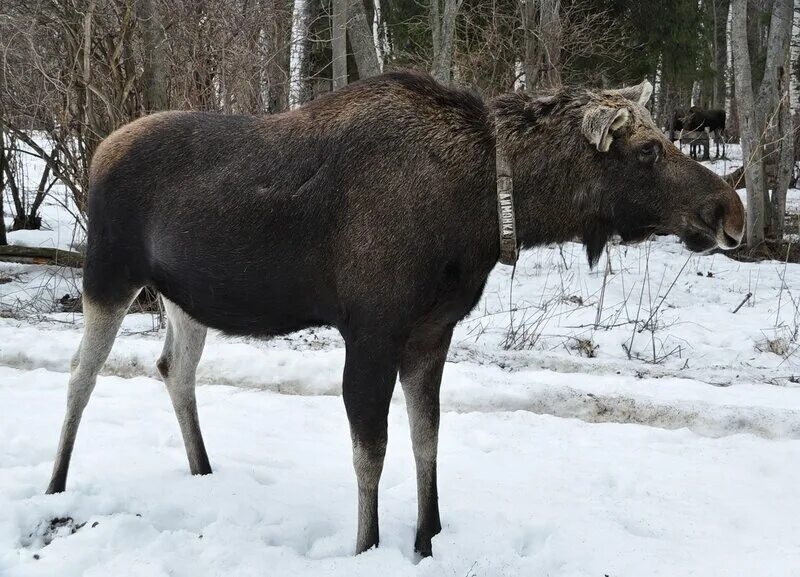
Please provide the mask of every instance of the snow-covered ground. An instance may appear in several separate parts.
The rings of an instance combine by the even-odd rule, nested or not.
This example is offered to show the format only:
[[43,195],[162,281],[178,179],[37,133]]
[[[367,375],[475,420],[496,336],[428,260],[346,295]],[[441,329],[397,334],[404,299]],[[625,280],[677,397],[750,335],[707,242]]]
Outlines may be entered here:
[[[694,256],[669,236],[636,246],[612,246],[596,270],[590,272],[581,246],[545,247],[524,253],[512,281],[508,267],[495,269],[479,307],[458,327],[445,371],[440,459],[440,493],[444,530],[434,541],[434,558],[419,562],[412,550],[416,509],[413,464],[400,387],[391,412],[389,453],[381,487],[381,548],[353,558],[356,500],[347,424],[339,394],[344,354],[342,341],[333,329],[312,330],[268,341],[229,338],[212,332],[198,372],[200,415],[215,475],[191,478],[171,406],[153,367],[164,337],[154,316],[129,315],[85,415],[65,495],[44,496],[64,407],[68,362],[80,339],[81,315],[51,312],[54,299],[80,291],[80,271],[0,263],[0,356],[0,540],[0,575],[446,575],[479,577],[501,575],[795,575],[800,564],[800,499],[793,498],[800,474],[800,266],[778,262],[740,263],[720,255]],[[44,209],[45,230],[10,233],[12,243],[71,248],[82,238],[57,195]],[[720,174],[740,166],[739,147],[728,147],[732,160],[709,163]],[[800,190],[789,192],[789,210],[800,212]]]

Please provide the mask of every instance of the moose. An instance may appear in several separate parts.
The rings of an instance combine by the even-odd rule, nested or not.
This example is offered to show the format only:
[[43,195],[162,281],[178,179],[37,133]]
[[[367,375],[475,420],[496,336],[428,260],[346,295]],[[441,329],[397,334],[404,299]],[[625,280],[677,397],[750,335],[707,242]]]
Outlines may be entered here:
[[[719,109],[704,109],[697,106],[691,106],[688,112],[681,109],[676,109],[673,114],[671,133],[674,142],[674,131],[679,131],[679,140],[684,132],[705,132],[714,135],[716,149],[715,157],[720,158],[719,144],[722,140],[722,154],[725,155],[725,141],[723,136],[726,126],[726,111]],[[697,159],[696,147],[698,143],[694,140],[690,145],[690,157]],[[710,160],[707,140],[706,139],[703,160]]]
[[432,555],[432,538],[441,531],[437,483],[440,382],[454,326],[475,307],[501,251],[498,161],[502,156],[510,169],[517,243],[523,248],[580,239],[593,266],[609,240],[618,236],[625,242],[643,241],[656,233],[677,234],[691,251],[735,248],[743,237],[743,206],[732,188],[712,172],[684,156],[660,133],[644,106],[653,88],[649,83],[613,90],[564,89],[535,95],[510,93],[488,102],[467,91],[442,85],[423,72],[397,71],[360,81],[285,113],[261,117],[189,112],[158,112],[120,128],[100,144],[90,166],[88,239],[83,282],[84,335],[71,364],[66,412],[48,493],[63,492],[79,423],[129,305],[144,286],[157,290],[165,301],[168,323],[163,351],[157,363],[177,417],[192,474],[212,473],[199,424],[195,393],[195,374],[209,326],[231,335],[271,336],[319,325],[335,326],[344,339],[343,400],[350,427],[358,500],[356,554],[378,545],[378,490],[387,442],[387,414],[398,375],[406,398],[416,469],[418,509],[415,549],[423,556]]

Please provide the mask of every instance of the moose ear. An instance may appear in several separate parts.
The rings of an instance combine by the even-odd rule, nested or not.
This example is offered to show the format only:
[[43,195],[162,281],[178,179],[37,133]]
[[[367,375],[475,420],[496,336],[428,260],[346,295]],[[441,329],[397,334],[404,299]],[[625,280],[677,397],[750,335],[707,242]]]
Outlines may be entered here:
[[598,151],[606,153],[609,149],[613,140],[612,132],[627,124],[629,117],[629,113],[627,109],[623,108],[615,108],[599,105],[590,108],[585,112],[582,123],[582,130],[587,139],[596,146]]
[[653,86],[648,80],[644,80],[643,82],[637,85],[629,87],[608,91],[621,96],[633,102],[635,102],[643,106],[649,101],[653,91]]

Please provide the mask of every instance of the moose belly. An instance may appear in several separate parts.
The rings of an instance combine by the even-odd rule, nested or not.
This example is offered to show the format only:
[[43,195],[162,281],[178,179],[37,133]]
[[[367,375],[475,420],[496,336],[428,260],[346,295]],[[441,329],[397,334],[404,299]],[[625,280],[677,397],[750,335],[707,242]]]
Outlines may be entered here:
[[290,333],[303,328],[336,323],[336,306],[332,296],[334,292],[318,255],[306,253],[298,257],[306,247],[266,246],[260,242],[231,243],[231,239],[216,239],[200,235],[192,241],[162,242],[154,251],[150,279],[153,287],[204,325],[232,334],[262,336]]

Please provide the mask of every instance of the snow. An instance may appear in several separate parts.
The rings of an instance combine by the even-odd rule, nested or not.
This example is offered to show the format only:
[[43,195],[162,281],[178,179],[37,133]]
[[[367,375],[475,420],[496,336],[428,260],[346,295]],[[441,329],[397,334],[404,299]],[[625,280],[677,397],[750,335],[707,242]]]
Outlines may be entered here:
[[[334,329],[315,329],[268,341],[227,337],[211,330],[198,373],[198,408],[215,475],[190,477],[177,423],[154,366],[165,336],[155,315],[129,314],[84,417],[65,494],[44,496],[64,411],[68,365],[81,336],[81,314],[52,312],[55,299],[80,293],[80,270],[0,263],[0,543],[0,575],[386,575],[461,576],[794,575],[800,563],[800,500],[793,498],[800,476],[800,266],[781,262],[739,263],[721,255],[693,255],[671,236],[634,246],[612,245],[596,270],[589,270],[582,246],[544,247],[523,253],[516,270],[497,266],[475,311],[457,327],[443,377],[439,477],[443,532],[433,540],[434,558],[419,560],[413,552],[416,506],[414,469],[402,393],[397,386],[390,416],[390,442],[381,487],[381,547],[354,558],[356,492],[347,422],[340,397],[344,348]],[[83,239],[57,192],[43,210],[45,230],[10,233],[11,243],[74,248]],[[741,164],[740,149],[729,146],[731,160],[706,163],[718,173],[729,173]],[[800,190],[789,192],[789,211],[800,212]]]
[[[440,490],[444,530],[434,541],[435,558],[418,561],[412,552],[416,508],[413,463],[405,415],[396,405],[391,412],[389,449],[382,482],[381,547],[356,558],[351,556],[356,523],[355,490],[346,417],[339,398],[285,395],[220,386],[198,388],[201,418],[215,473],[203,479],[189,476],[179,433],[162,384],[149,378],[102,377],[79,434],[68,491],[58,496],[43,496],[63,409],[65,375],[41,369],[31,372],[5,368],[0,369],[0,407],[15,408],[3,416],[0,434],[7,441],[0,446],[0,573],[7,575],[340,575],[677,575],[791,575],[800,562],[800,501],[791,497],[800,479],[800,448],[798,442],[737,435],[713,440],[684,430],[670,431],[641,425],[591,424],[526,412],[444,412],[440,446]],[[61,535],[42,548],[48,520],[68,516],[83,527],[71,535]]]

